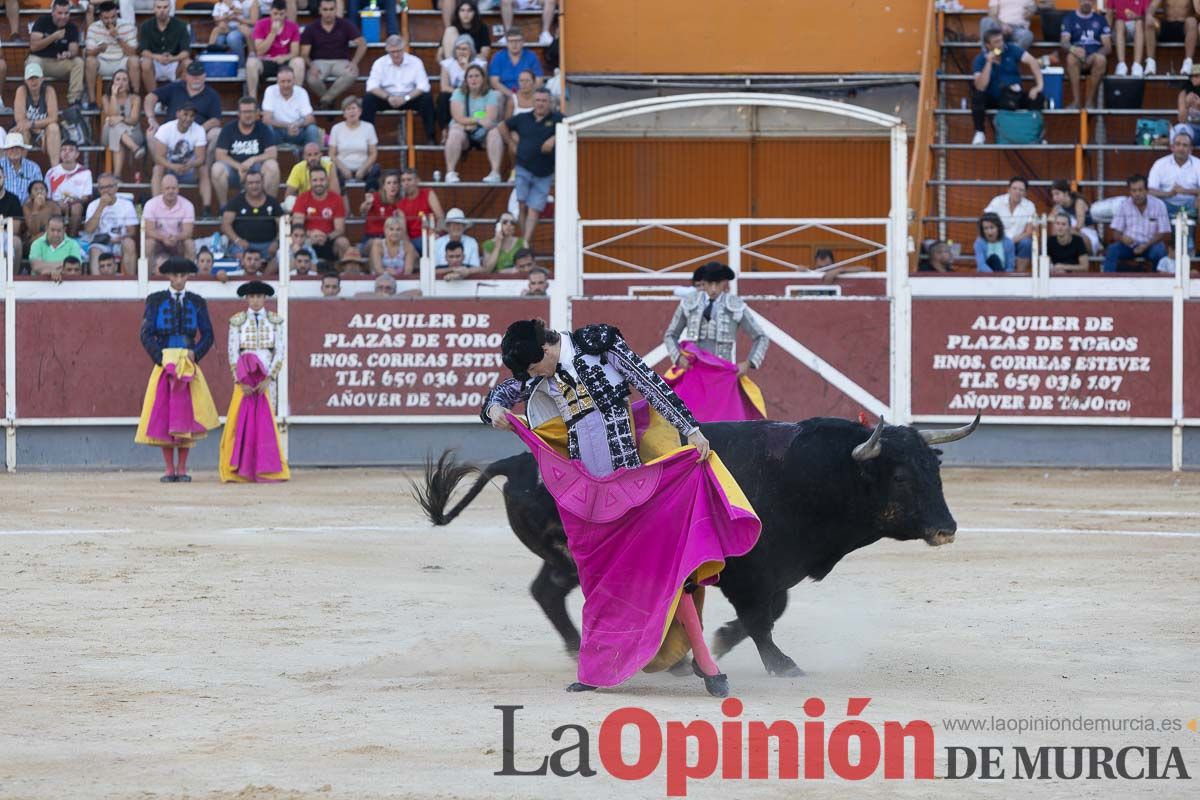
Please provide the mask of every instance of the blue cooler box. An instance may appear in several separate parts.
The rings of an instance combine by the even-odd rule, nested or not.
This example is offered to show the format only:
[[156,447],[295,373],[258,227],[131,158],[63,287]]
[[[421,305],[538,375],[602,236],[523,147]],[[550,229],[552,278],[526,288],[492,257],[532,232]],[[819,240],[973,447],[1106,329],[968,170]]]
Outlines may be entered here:
[[1063,82],[1064,70],[1060,67],[1042,67],[1043,79],[1043,90],[1046,102],[1046,109],[1063,108]]
[[360,13],[361,28],[361,32],[368,43],[377,43],[383,41],[380,37],[381,33],[381,18],[382,12],[366,10]]
[[238,56],[234,54],[203,54],[198,57],[198,61],[203,65],[208,78],[236,78],[238,71]]

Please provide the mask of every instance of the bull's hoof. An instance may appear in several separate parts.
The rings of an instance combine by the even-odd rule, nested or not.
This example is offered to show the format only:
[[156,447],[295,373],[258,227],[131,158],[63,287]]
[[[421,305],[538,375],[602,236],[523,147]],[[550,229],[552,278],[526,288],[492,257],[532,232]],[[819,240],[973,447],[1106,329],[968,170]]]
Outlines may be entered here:
[[730,688],[727,675],[719,673],[711,676],[703,675],[704,684],[707,691],[711,696],[722,698],[730,696]]
[[693,671],[693,664],[686,656],[677,662],[667,670],[672,675],[678,677],[685,677],[691,675]]
[[806,676],[805,671],[798,667],[794,662],[769,670],[771,675],[777,677],[797,678]]
[[579,682],[575,682],[566,687],[565,691],[574,693],[592,691],[596,690],[598,687]]

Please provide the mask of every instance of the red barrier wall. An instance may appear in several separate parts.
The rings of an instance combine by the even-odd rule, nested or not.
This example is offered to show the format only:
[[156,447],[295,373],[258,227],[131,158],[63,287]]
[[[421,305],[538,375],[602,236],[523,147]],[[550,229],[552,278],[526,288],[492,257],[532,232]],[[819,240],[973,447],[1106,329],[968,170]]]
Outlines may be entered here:
[[1184,417],[1200,418],[1200,301],[1189,301],[1185,304],[1184,323],[1184,360],[1183,367],[1185,376],[1192,376],[1190,380],[1184,379]]
[[6,365],[5,356],[6,352],[5,341],[5,310],[3,302],[0,300],[0,418],[6,415],[5,402]]
[[1112,300],[918,300],[913,302],[913,415],[973,414],[977,409],[987,416],[1028,416],[1169,417],[1171,413],[1171,306],[1170,301]]

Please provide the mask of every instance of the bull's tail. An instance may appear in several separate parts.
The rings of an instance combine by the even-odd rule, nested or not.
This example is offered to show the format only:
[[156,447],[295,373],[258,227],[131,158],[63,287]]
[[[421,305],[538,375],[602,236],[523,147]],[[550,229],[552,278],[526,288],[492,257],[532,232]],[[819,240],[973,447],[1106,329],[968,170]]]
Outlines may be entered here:
[[[453,450],[447,450],[434,462],[431,457],[426,459],[424,485],[412,484],[413,495],[431,522],[437,526],[445,526],[454,520],[478,495],[492,478],[504,471],[496,469],[504,462],[496,462],[481,469],[476,464],[456,462]],[[459,484],[472,473],[480,474],[463,498],[447,512],[446,507]]]

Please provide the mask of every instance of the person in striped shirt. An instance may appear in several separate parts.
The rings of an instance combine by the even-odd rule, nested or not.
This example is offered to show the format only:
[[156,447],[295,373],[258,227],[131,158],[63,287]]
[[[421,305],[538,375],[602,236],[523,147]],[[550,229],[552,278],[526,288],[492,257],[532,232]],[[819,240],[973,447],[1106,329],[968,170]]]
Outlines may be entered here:
[[3,170],[3,180],[5,189],[15,195],[23,205],[28,200],[30,183],[44,179],[42,169],[35,163],[26,157],[26,153],[32,148],[25,142],[21,132],[9,132],[4,139],[5,157],[2,162]]

